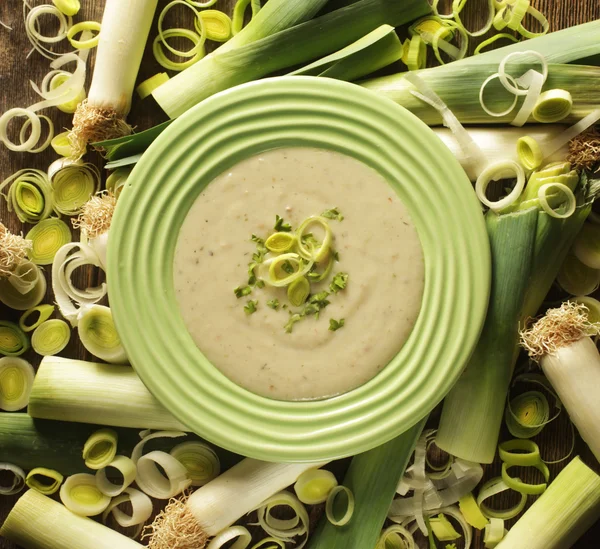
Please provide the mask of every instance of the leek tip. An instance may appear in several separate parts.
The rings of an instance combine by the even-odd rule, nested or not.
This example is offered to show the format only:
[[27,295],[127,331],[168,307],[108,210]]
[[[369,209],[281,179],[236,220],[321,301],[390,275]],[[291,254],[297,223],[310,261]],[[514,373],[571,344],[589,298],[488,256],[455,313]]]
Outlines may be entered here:
[[557,350],[579,340],[584,337],[600,333],[600,323],[589,322],[587,306],[568,301],[563,303],[561,307],[549,310],[543,318],[539,320],[529,329],[521,332],[521,344],[527,351],[532,359],[539,361],[544,355],[555,354]]

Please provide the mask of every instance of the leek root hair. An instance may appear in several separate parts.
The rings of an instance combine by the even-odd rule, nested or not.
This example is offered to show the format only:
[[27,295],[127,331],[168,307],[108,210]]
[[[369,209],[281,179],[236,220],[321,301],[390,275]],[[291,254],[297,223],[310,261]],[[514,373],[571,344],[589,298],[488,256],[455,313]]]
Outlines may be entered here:
[[570,143],[568,161],[572,163],[575,168],[591,170],[598,166],[600,169],[600,130],[597,126],[592,128],[573,139]]
[[114,194],[109,191],[105,191],[94,196],[83,206],[82,210],[77,219],[72,220],[73,228],[79,228],[84,231],[89,238],[95,238],[105,233],[109,230],[116,204],[116,198]]
[[23,238],[22,236],[13,234],[0,222],[0,277],[7,277],[12,275],[16,267],[27,260],[27,252],[32,246],[32,242]]
[[84,100],[78,107],[73,118],[73,128],[69,135],[69,140],[72,150],[72,157],[79,158],[85,154],[88,143],[95,143],[132,134],[133,129],[125,120],[123,114],[112,109],[88,104],[88,100]]
[[588,320],[587,307],[571,302],[565,302],[558,308],[549,310],[543,318],[539,320],[529,329],[521,332],[521,344],[528,352],[531,358],[538,360],[546,354],[555,354],[557,350],[579,340],[583,337],[595,335],[600,333],[600,324],[592,323]]
[[164,510],[158,514],[152,524],[145,527],[142,539],[149,537],[150,541],[148,545],[150,549],[203,549],[206,545],[208,537],[192,513],[187,506],[188,494],[181,498],[172,498]]

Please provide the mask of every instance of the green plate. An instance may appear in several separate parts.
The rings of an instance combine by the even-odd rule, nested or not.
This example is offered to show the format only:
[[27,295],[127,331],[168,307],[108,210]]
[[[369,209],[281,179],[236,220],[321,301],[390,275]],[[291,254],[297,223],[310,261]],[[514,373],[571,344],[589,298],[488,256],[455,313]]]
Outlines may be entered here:
[[[209,98],[176,120],[150,147],[134,169],[121,196],[110,233],[108,280],[110,301],[116,325],[135,370],[152,393],[178,419],[199,435],[226,449],[255,458],[273,461],[311,461],[334,459],[366,451],[397,436],[421,419],[439,403],[459,376],[477,341],[487,308],[490,279],[489,247],[481,207],[460,164],[429,128],[409,112],[385,98],[346,82],[308,77],[286,77],[269,79],[237,87]],[[175,246],[183,220],[200,191],[217,176],[244,159],[273,148],[294,146],[321,147],[352,156],[381,172],[409,209],[418,232],[425,256],[425,285],[422,307],[413,332],[399,353],[382,372],[363,386],[340,396],[319,401],[285,402],[258,396],[232,383],[205,358],[188,333],[176,303],[172,272]]]

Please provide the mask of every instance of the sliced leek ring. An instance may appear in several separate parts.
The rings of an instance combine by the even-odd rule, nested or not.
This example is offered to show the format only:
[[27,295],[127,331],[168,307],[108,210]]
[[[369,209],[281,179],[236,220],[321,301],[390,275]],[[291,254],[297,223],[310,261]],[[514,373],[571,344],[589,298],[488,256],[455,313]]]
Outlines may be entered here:
[[66,479],[60,489],[60,499],[67,509],[76,514],[82,516],[95,516],[100,514],[107,508],[111,501],[110,497],[106,496],[97,488],[94,476],[86,473],[81,473],[70,476]]
[[42,356],[53,356],[58,354],[68,345],[71,335],[71,330],[68,324],[62,320],[58,319],[52,319],[41,323],[35,330],[32,335],[31,344],[35,352]]
[[69,226],[64,222],[57,218],[50,218],[42,221],[35,226],[27,233],[26,238],[32,241],[32,248],[28,251],[28,255],[31,261],[38,265],[47,265],[52,264],[56,254],[62,246],[71,242],[71,232]]
[[38,467],[33,469],[28,473],[25,481],[27,486],[45,495],[52,495],[58,491],[64,479],[63,475],[54,470],[45,468]]

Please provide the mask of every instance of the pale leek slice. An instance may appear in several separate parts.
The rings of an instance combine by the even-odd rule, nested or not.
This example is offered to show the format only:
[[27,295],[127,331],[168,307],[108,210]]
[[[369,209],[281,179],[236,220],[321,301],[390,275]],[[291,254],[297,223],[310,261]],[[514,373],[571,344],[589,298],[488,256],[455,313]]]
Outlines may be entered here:
[[286,549],[286,545],[284,541],[272,537],[268,537],[263,539],[251,547],[251,549]]
[[542,93],[539,98],[532,113],[533,118],[537,121],[543,123],[555,123],[560,121],[569,116],[573,108],[573,98],[568,90],[553,89]]
[[[94,21],[84,21],[71,26],[67,32],[67,39],[74,48],[81,50],[94,48],[99,44],[99,36],[101,29],[101,24]],[[88,30],[90,33],[95,32],[96,34],[86,39],[82,38],[78,40],[74,38],[78,33],[83,33]]]
[[[66,38],[67,32],[72,25],[72,18],[62,13],[56,6],[48,5],[39,5],[32,8],[25,2],[23,7],[26,14],[25,7],[31,9],[26,15],[25,20],[25,27],[26,33],[31,43],[35,50],[48,59],[52,59],[61,55],[42,45],[42,43],[56,43],[61,41]],[[48,15],[53,16],[58,22],[58,28],[54,36],[46,36],[41,34],[39,30],[41,26],[37,20],[42,16]]]
[[[120,495],[132,484],[136,477],[137,473],[136,464],[129,458],[125,456],[116,456],[110,463],[97,470],[96,475],[96,483],[101,492],[106,495],[113,497]],[[122,479],[121,483],[117,485],[111,482],[108,478],[106,471],[108,467],[116,469],[120,472]]]
[[485,528],[484,539],[484,544],[486,549],[493,549],[501,542],[505,535],[506,535],[507,531],[504,527],[504,519],[492,518],[489,523]]
[[60,10],[60,12],[67,16],[76,16],[80,9],[80,0],[52,0],[53,4]]
[[[44,299],[47,286],[46,280],[42,271],[38,266],[29,261],[22,261],[7,278],[0,277],[0,301],[12,309],[23,311],[36,306]],[[24,293],[23,292],[25,288],[30,286],[33,282],[33,287]]]
[[[158,18],[158,39],[167,50],[176,55],[183,57],[193,57],[204,48],[204,44],[206,39],[206,32],[204,22],[198,18],[199,12],[193,5],[185,0],[172,0],[162,10]],[[195,38],[190,38],[193,32],[186,29],[168,29],[166,32],[163,28],[163,23],[166,16],[169,11],[178,5],[183,6],[190,10],[194,13],[195,21],[199,21],[199,26],[198,33]],[[173,47],[167,42],[167,38],[175,37],[182,36],[190,39],[194,44],[193,48],[189,50],[179,50]],[[168,32],[173,30],[187,32],[176,34]]]
[[57,212],[67,216],[73,216],[79,214],[84,206],[100,188],[100,172],[93,164],[80,162],[71,162],[63,160],[58,160],[49,167],[48,173],[53,189],[54,208]]
[[477,503],[481,511],[488,519],[497,518],[507,520],[514,518],[522,512],[527,502],[527,494],[520,493],[521,498],[518,504],[510,508],[502,510],[494,510],[484,502],[495,495],[511,489],[500,477],[495,477],[484,483],[480,489],[477,498]]
[[514,439],[515,440],[506,441],[500,444],[498,448],[500,459],[509,466],[534,466],[542,462],[538,445],[530,440]]
[[[217,534],[210,542],[207,547],[207,549],[220,549],[226,545],[231,549],[246,549],[251,542],[252,536],[248,530],[244,526],[236,525],[228,528]],[[232,545],[228,545],[233,539],[237,539]]]
[[464,28],[469,35],[476,37],[484,35],[491,29],[496,12],[494,0],[488,0],[488,18],[482,27],[476,31],[470,31],[465,28],[460,18],[460,14],[466,5],[468,0],[453,0],[452,7],[454,18],[459,25]]
[[[477,196],[482,203],[494,211],[499,211],[512,205],[518,200],[525,187],[525,174],[522,167],[517,163],[513,161],[502,161],[490,165],[482,171],[477,179],[475,188]],[[513,188],[508,195],[501,199],[496,201],[489,200],[486,195],[487,189],[490,183],[494,180],[499,180],[510,177],[516,177],[516,182]]]
[[558,284],[567,292],[572,295],[582,296],[586,296],[596,291],[600,285],[600,270],[591,268],[583,263],[574,255],[568,255],[563,264],[558,274],[557,279]]
[[92,433],[84,445],[82,455],[87,467],[94,470],[100,470],[112,463],[115,458],[117,449],[118,435],[113,429],[104,428]]
[[[296,232],[297,240],[297,247],[299,255],[304,259],[318,263],[328,256],[333,237],[332,232],[327,219],[321,216],[310,216],[301,223]],[[303,237],[308,233],[308,229],[316,225],[320,226],[324,233],[323,238],[319,246],[316,248],[303,240]]]
[[4,495],[4,496],[17,494],[23,489],[25,485],[25,481],[26,477],[24,471],[19,467],[15,465],[7,463],[0,463],[0,471],[10,471],[13,475],[12,483],[8,486],[0,485],[0,495]]
[[17,324],[9,321],[0,321],[0,355],[4,355],[6,357],[16,357],[21,355],[29,349],[30,345],[27,335],[21,330]]
[[[548,401],[545,395],[539,391],[527,391],[511,399],[509,398],[505,412],[505,421],[510,433],[517,438],[526,439],[535,436],[541,432],[546,425],[558,417],[561,411],[561,407],[558,407],[558,411],[554,416],[550,417],[550,409]],[[556,394],[552,395],[557,399]]]
[[57,471],[50,469],[39,467],[31,470],[27,475],[25,481],[27,486],[32,489],[36,490],[42,494],[47,495],[52,495],[58,491],[64,479],[63,475]]
[[78,316],[77,327],[80,340],[86,349],[95,356],[109,363],[121,364],[129,362],[127,356],[115,327],[111,311],[108,307],[99,305],[86,305],[80,309]]
[[139,460],[142,457],[145,445],[148,441],[159,438],[177,438],[187,436],[186,432],[180,431],[159,431],[152,433],[148,431],[144,431],[140,434],[141,440],[133,449],[131,457],[132,460],[136,465]]
[[22,223],[36,223],[49,217],[53,211],[52,192],[50,182],[46,174],[42,170],[22,169],[0,183],[0,191],[10,185],[6,199],[9,212],[14,212]]
[[520,163],[528,170],[534,170],[540,167],[544,158],[540,145],[535,139],[529,136],[522,136],[517,142],[517,153]]
[[62,351],[68,345],[71,335],[71,330],[68,324],[62,320],[58,319],[52,319],[44,322],[38,326],[32,334],[31,343],[32,347],[36,353],[42,356],[49,356],[56,355]]
[[107,508],[111,501],[110,497],[106,496],[97,488],[95,478],[92,474],[81,473],[70,476],[66,479],[60,489],[60,499],[67,509],[76,514],[82,516],[95,516],[100,514]]
[[465,519],[471,526],[481,530],[487,527],[489,522],[479,507],[472,493],[470,493],[459,499],[459,508]]
[[198,13],[195,22],[197,32],[202,36],[202,24],[203,22],[204,32],[207,40],[211,40],[217,42],[226,42],[233,36],[232,29],[232,21],[228,15],[218,10],[203,10]]
[[55,152],[59,155],[63,157],[70,157],[72,154],[72,148],[70,143],[68,139],[69,131],[66,131],[59,134],[55,135],[51,141],[51,145]]
[[324,469],[309,469],[300,475],[294,486],[294,490],[299,500],[303,503],[309,505],[315,505],[327,501],[330,492],[339,484],[334,474]]
[[[555,182],[542,185],[538,191],[538,196],[539,202],[543,210],[550,216],[559,219],[565,219],[571,216],[575,213],[577,206],[577,202],[573,192],[569,187],[561,183]],[[548,192],[553,191],[551,195],[554,201],[557,195],[561,194],[565,197],[565,201],[560,203],[556,208],[551,205],[548,199]]]
[[[124,493],[115,497],[104,511],[102,517],[103,522],[105,525],[110,514],[112,515],[118,524],[123,528],[132,527],[138,527],[130,537],[135,538],[140,534],[145,523],[152,516],[153,506],[152,501],[147,495],[140,491],[133,488],[125,488]],[[124,503],[130,503],[132,511],[130,516],[117,507]]]
[[61,247],[71,242],[71,232],[69,226],[64,222],[57,218],[45,219],[32,228],[26,235],[26,239],[32,241],[32,248],[28,251],[28,255],[31,261],[38,265],[45,265],[52,264],[55,256]]
[[578,304],[583,305],[587,308],[588,320],[592,323],[600,323],[600,301],[592,297],[578,296],[571,300]]
[[505,462],[502,464],[502,479],[508,487],[523,494],[532,495],[540,495],[546,490],[550,476],[549,470],[546,464],[540,461],[540,462],[530,465],[537,469],[543,475],[545,482],[537,484],[529,484],[522,481],[520,479],[511,477],[508,471],[512,466]]
[[[34,330],[41,324],[50,318],[55,309],[55,305],[44,304],[26,310],[21,316],[19,320],[19,327],[25,332],[29,332]],[[33,323],[29,324],[30,316],[37,314],[37,318]]]
[[113,195],[117,200],[125,185],[128,178],[131,172],[131,167],[123,167],[114,170],[108,177],[106,181],[106,190]]
[[189,441],[178,444],[169,453],[183,465],[187,470],[192,486],[202,486],[209,482],[218,476],[220,472],[220,460],[214,450],[206,444],[196,441]]
[[[179,494],[191,485],[192,481],[189,477],[186,467],[171,455],[161,451],[153,451],[140,457],[137,461],[137,472],[136,483],[141,490],[148,495],[157,499],[169,499]],[[160,466],[164,473],[163,475],[157,466]]]
[[[284,541],[290,541],[297,536],[303,536],[308,533],[309,525],[309,519],[308,514],[303,504],[299,501],[297,497],[288,492],[282,491],[268,498],[261,506],[257,508],[258,519],[258,523],[268,535]],[[289,519],[278,519],[272,516],[272,510],[280,506],[284,506],[289,508],[293,512],[294,516]],[[298,549],[302,549],[308,540],[304,539],[298,546]]]
[[[326,516],[329,522],[336,526],[344,526],[349,523],[354,513],[355,505],[355,500],[353,492],[345,486],[341,485],[342,486],[335,486],[330,492],[326,501]],[[344,505],[343,509],[344,509],[343,513],[338,513],[338,509],[339,505]],[[342,504],[338,504],[341,498],[345,502]],[[343,498],[339,497],[343,495]]]

